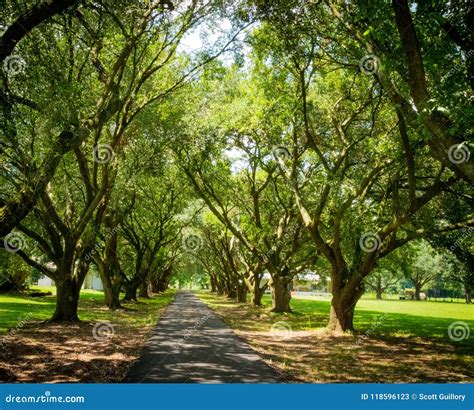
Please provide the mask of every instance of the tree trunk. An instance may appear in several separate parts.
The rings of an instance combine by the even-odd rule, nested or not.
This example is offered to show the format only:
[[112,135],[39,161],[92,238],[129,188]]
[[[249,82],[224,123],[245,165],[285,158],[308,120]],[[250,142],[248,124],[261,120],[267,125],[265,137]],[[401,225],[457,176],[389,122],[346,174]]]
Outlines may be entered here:
[[258,284],[255,286],[254,286],[252,294],[252,305],[255,306],[262,306],[262,300],[265,290],[265,286],[264,288],[260,288]]
[[261,276],[257,274],[250,272],[248,276],[245,281],[247,285],[248,290],[251,294],[251,300],[253,306],[261,306],[261,301],[267,286],[266,284],[263,288],[260,287],[261,281]]
[[[424,112],[430,99],[427,86],[422,53],[415,26],[411,14],[409,0],[392,0],[393,7],[395,14],[395,19],[402,46],[405,52],[408,71],[408,83],[412,99],[419,113]],[[446,153],[451,146],[461,143],[463,139],[453,135],[455,132],[455,127],[450,118],[440,111],[434,110],[428,115],[423,114],[420,123],[424,123],[431,135],[427,138],[421,134],[430,148],[433,157],[450,169],[460,177],[472,184],[474,180],[474,166],[472,161],[462,161],[460,164],[450,160]],[[400,101],[394,101],[396,105],[400,105]],[[388,92],[389,96],[394,92]]]
[[[156,271],[154,275],[151,275],[151,288],[152,292],[156,293],[160,293],[166,291],[168,287],[170,278],[173,272],[172,266],[167,266],[159,275]],[[178,285],[181,289],[181,284],[179,281]]]
[[52,322],[72,322],[79,321],[77,310],[78,310],[78,306],[80,290],[80,284],[77,283],[75,279],[68,278],[64,280],[56,282],[57,295],[56,298],[56,307],[54,315],[50,320]]
[[280,277],[276,276],[271,278],[270,284],[272,292],[272,307],[271,311],[278,313],[292,312],[290,306],[291,294],[287,287],[286,281]]
[[472,293],[471,289],[465,289],[465,303],[468,304],[472,304]]
[[383,289],[382,288],[382,279],[380,275],[378,275],[376,279],[376,298],[377,300],[381,300],[382,298]]
[[124,308],[121,306],[120,299],[121,284],[114,284],[109,280],[106,286],[103,282],[104,292],[104,300],[107,307],[111,310],[115,310]]
[[328,330],[334,333],[342,333],[354,330],[353,320],[355,307],[359,297],[354,301],[354,298],[350,299],[344,299],[337,295],[333,295],[333,298],[331,302],[330,319],[329,318]]
[[240,302],[246,302],[247,300],[247,286],[244,284],[246,283],[239,283],[237,286],[237,300]]
[[421,285],[416,283],[415,286],[415,294],[414,296],[415,300],[419,300],[421,299],[420,297],[421,289]]
[[168,286],[168,282],[166,281],[155,281],[153,285],[153,292],[156,293],[160,293],[166,291],[166,290]]
[[237,297],[237,293],[235,288],[233,287],[227,287],[225,294],[226,294],[227,298],[231,299],[235,299]]
[[152,280],[151,283],[151,291],[154,293],[159,293],[160,291],[160,285],[159,281],[155,280]]
[[220,281],[217,277],[216,280],[217,294],[224,297],[226,290],[226,288],[224,283],[221,278]]
[[328,326],[328,330],[333,333],[341,333],[355,330],[354,329],[353,320],[355,307],[358,301],[361,297],[364,291],[364,285],[361,283],[350,288],[343,287],[339,288],[335,287],[333,280],[333,286],[332,291],[333,297],[331,303],[330,318]]
[[134,284],[126,284],[125,286],[124,284],[125,295],[123,299],[123,301],[127,301],[130,302],[132,301],[137,302],[137,294],[138,286]]
[[111,310],[123,309],[120,302],[120,293],[122,286],[121,279],[114,283],[109,271],[109,267],[100,260],[96,258],[96,265],[98,269],[99,273],[101,279],[104,292],[104,301],[107,307]]
[[148,281],[144,281],[140,286],[139,295],[139,297],[144,298],[150,298],[148,291],[149,285]]
[[217,286],[215,278],[212,276],[210,276],[210,282],[211,288],[211,292],[215,293],[216,291],[217,293]]
[[164,292],[166,291],[168,287],[168,283],[167,281],[163,281],[163,283],[162,281],[158,287],[159,291],[160,292]]

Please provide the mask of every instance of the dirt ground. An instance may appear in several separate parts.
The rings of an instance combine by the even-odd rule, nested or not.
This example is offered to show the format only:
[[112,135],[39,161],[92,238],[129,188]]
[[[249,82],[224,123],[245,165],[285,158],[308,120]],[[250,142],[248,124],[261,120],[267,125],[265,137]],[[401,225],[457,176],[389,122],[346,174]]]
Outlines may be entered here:
[[[332,336],[318,330],[293,330],[285,327],[285,317],[278,318],[280,325],[276,332],[269,331],[276,319],[263,308],[256,310],[245,305],[221,302],[210,307],[263,357],[267,363],[278,370],[291,382],[310,382],[314,383],[347,382],[410,383],[423,382],[474,382],[474,353],[466,347],[418,337],[379,338],[353,335]],[[45,382],[52,383],[75,382],[120,382],[127,372],[130,365],[139,357],[140,351],[157,320],[158,312],[153,309],[153,319],[147,324],[130,321],[129,313],[122,313],[127,319],[117,321],[112,332],[99,334],[94,329],[95,322],[82,322],[75,324],[59,324],[30,322],[16,332],[0,338],[0,382]]]
[[426,341],[366,339],[358,341],[352,336],[330,336],[310,331],[296,332],[286,339],[277,340],[268,334],[252,333],[237,331],[237,333],[256,349],[268,363],[283,372],[287,378],[292,378],[297,382],[325,383],[336,382],[395,383],[417,383],[470,382],[474,381],[473,361],[471,356],[470,362],[452,346],[438,346]]
[[439,340],[416,337],[405,337],[377,338],[364,335],[329,335],[323,330],[291,330],[289,326],[285,327],[285,317],[278,319],[276,331],[270,329],[271,323],[275,323],[275,318],[263,308],[257,309],[241,304],[224,302],[219,298],[216,303],[211,303],[212,309],[261,355],[267,363],[283,373],[287,379],[295,382],[314,383],[354,382],[373,383],[435,383],[458,382],[466,383],[474,381],[474,352],[466,346],[443,343]]
[[101,340],[96,340],[93,336],[93,324],[89,323],[72,324],[39,324],[26,327],[14,335],[5,338],[0,349],[0,380],[4,382],[46,382],[50,383],[69,382],[118,382],[124,377],[131,363],[138,358],[140,349],[143,345],[150,328],[134,329],[122,328],[116,331],[111,338],[105,337]]
[[131,308],[111,312],[99,301],[86,301],[82,304],[97,317],[93,320],[86,320],[75,323],[48,323],[34,319],[5,335],[0,337],[0,382],[49,383],[91,382],[98,383],[121,382],[132,363],[139,357],[142,348],[166,306],[172,299],[171,294],[156,300],[156,304],[140,302]]

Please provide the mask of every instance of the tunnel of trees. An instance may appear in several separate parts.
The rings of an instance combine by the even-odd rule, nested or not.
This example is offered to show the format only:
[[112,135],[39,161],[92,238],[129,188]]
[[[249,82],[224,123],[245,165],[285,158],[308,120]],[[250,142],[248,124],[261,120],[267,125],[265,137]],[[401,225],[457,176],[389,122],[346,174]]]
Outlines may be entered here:
[[411,281],[418,299],[425,284],[436,279],[463,292],[469,304],[474,285],[472,164],[474,60],[473,9],[467,2],[355,1],[318,0],[310,1],[116,0],[25,2],[10,2],[1,10],[0,53],[1,72],[0,103],[2,171],[1,198],[1,289],[21,288],[33,271],[53,279],[57,289],[56,310],[51,321],[76,321],[80,290],[89,271],[98,272],[109,309],[121,309],[121,293],[127,302],[158,293],[185,271],[202,272],[212,291],[259,306],[267,289],[271,292],[273,312],[291,312],[291,283],[298,273],[320,272],[329,278],[332,297],[328,328],[333,331],[353,330],[354,309],[363,292],[371,288],[379,296],[402,279]]

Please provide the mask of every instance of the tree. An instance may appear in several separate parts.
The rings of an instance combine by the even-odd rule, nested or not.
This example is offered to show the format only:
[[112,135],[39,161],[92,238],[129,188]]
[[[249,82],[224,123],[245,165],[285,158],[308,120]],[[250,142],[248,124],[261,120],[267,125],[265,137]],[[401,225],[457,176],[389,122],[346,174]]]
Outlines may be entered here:
[[[373,75],[383,89],[393,106],[400,111],[408,125],[429,148],[430,155],[465,181],[472,183],[474,179],[473,164],[469,160],[469,142],[473,134],[466,121],[472,111],[467,95],[472,95],[472,72],[473,68],[472,43],[469,28],[472,17],[472,10],[467,3],[461,6],[437,1],[424,4],[412,11],[407,0],[393,0],[391,5],[381,1],[367,2],[359,1],[348,4],[327,1],[328,8],[320,7],[317,3],[310,5],[304,10],[298,10],[304,14],[306,10],[314,19],[299,18],[297,24],[303,22],[305,30],[315,30],[325,41],[319,40],[318,44],[331,59],[347,66],[347,49],[353,50],[363,72]],[[334,21],[328,24],[326,9]],[[453,71],[453,55],[459,68]],[[422,47],[431,49],[429,53],[421,53]],[[329,24],[330,35],[323,33]],[[411,15],[415,13],[416,19]]]
[[[174,172],[169,163],[167,169],[158,176],[148,176],[144,174],[139,174],[140,186],[137,193],[138,199],[136,205],[124,221],[122,227],[122,234],[125,241],[122,247],[122,253],[126,254],[126,247],[130,248],[128,253],[133,255],[130,259],[134,261],[123,272],[123,284],[125,291],[124,300],[137,300],[137,292],[140,287],[147,289],[151,276],[161,268],[163,274],[172,268],[166,266],[166,249],[177,246],[181,234],[182,226],[177,217],[183,210],[185,205],[186,190]],[[166,278],[162,276],[161,279],[166,283]]]
[[[379,261],[404,244],[420,237],[459,229],[473,223],[471,219],[459,219],[451,224],[413,230],[414,216],[420,218],[429,211],[433,199],[442,196],[446,198],[454,191],[464,186],[459,176],[426,161],[427,151],[414,142],[415,137],[407,127],[404,116],[393,109],[377,84],[372,84],[360,73],[350,73],[350,80],[341,72],[332,71],[332,63],[323,60],[317,47],[318,38],[313,38],[308,31],[297,31],[291,20],[277,26],[264,26],[255,32],[252,42],[255,51],[254,74],[258,80],[266,105],[273,108],[275,99],[283,109],[275,109],[266,114],[274,124],[283,124],[280,129],[259,129],[259,139],[263,137],[269,147],[279,141],[285,154],[276,159],[290,190],[293,203],[311,239],[314,256],[323,255],[332,268],[332,310],[329,328],[335,331],[352,330],[354,307],[364,290],[363,281],[373,270]],[[298,20],[300,9],[293,14],[288,12],[285,18]],[[217,190],[212,192],[217,203]]]
[[[163,291],[181,268],[180,283],[208,274],[211,289],[244,302],[249,291],[253,305],[260,305],[266,285],[271,288],[273,312],[291,312],[291,283],[296,274],[319,267],[329,270],[332,299],[328,329],[335,332],[354,330],[354,308],[368,285],[380,296],[392,282],[389,272],[403,271],[415,283],[416,295],[436,277],[445,281],[448,276],[433,264],[441,256],[426,244],[450,250],[457,257],[443,268],[455,282],[463,283],[467,302],[472,288],[471,241],[458,241],[459,232],[474,226],[471,189],[473,166],[468,160],[472,128],[464,115],[471,112],[473,58],[469,22],[474,13],[463,5],[432,0],[411,8],[407,0],[363,2],[249,1],[225,8],[210,2],[116,1],[79,3],[54,0],[41,5],[9,5],[6,13],[16,13],[2,39],[4,63],[15,49],[27,65],[1,72],[3,181],[1,192],[3,246],[55,281],[58,287],[55,320],[76,321],[80,288],[91,263],[95,263],[104,283],[106,304],[112,309],[121,308],[120,293],[129,301],[148,296],[149,290]],[[224,15],[231,23],[230,30],[204,49],[187,54],[179,46],[184,36],[200,24],[212,25]],[[261,23],[247,30],[245,58],[236,39],[256,17]],[[234,60],[217,58],[233,46]],[[440,78],[454,60],[459,68]],[[464,266],[453,277],[450,265]],[[12,246],[24,238],[25,246]],[[271,279],[264,284],[263,275],[268,273]]]
[[[273,312],[290,312],[290,283],[295,274],[304,269],[306,260],[299,255],[304,234],[300,222],[291,206],[292,192],[288,188],[275,160],[270,146],[253,136],[260,131],[259,127],[266,126],[261,107],[254,106],[249,109],[241,109],[246,98],[253,98],[247,88],[253,91],[254,84],[241,79],[232,68],[226,78],[221,78],[222,67],[211,67],[207,70],[208,74],[198,86],[189,89],[185,103],[176,104],[177,107],[186,107],[187,111],[177,114],[182,118],[176,128],[182,129],[184,144],[176,149],[179,163],[198,195],[225,228],[234,236],[239,248],[237,255],[239,263],[245,271],[242,280],[253,294],[253,303],[260,304],[265,285],[259,286],[265,268],[273,278],[269,284],[272,288]],[[210,115],[201,116],[202,121],[197,121],[197,112],[203,110],[201,97],[211,90],[216,90],[204,111]],[[238,153],[238,158],[233,159],[228,156],[232,153]],[[234,100],[227,97],[236,94],[235,88],[238,92]],[[208,140],[207,135],[214,135],[213,141]],[[230,114],[223,121],[222,113]],[[220,106],[220,112],[211,108]],[[196,141],[204,142],[197,146]],[[240,167],[239,162],[247,164]],[[187,118],[195,118],[192,122]]]
[[454,261],[454,269],[450,270],[448,274],[448,280],[457,285],[461,285],[464,292],[465,300],[465,304],[472,304],[472,292],[474,288],[474,269],[472,253],[470,253],[464,257],[469,261],[467,263],[463,263],[458,260]]
[[399,261],[399,265],[405,277],[411,281],[415,289],[414,300],[420,300],[420,294],[423,288],[445,271],[449,269],[444,258],[431,247],[427,241],[420,241],[412,245],[411,254],[411,258],[409,257],[410,253],[402,248],[400,249],[405,251],[398,255]]
[[383,295],[387,290],[396,285],[400,282],[400,277],[398,268],[394,268],[397,270],[386,269],[382,269],[378,268],[370,275],[369,275],[364,283],[371,289],[376,293],[376,299],[381,300]]
[[[18,56],[11,56],[19,42],[33,30],[56,15],[63,13],[69,8],[77,6],[78,0],[55,0],[48,2],[40,2],[19,14],[13,23],[9,25],[0,38],[0,66],[8,68],[2,72],[2,87],[0,91],[1,125],[6,137],[11,141],[16,139],[16,125],[12,114],[16,105],[23,105],[36,110],[38,106],[35,102],[24,98],[16,94],[10,89],[8,75],[13,75],[22,70],[23,60]],[[6,201],[2,198],[1,202],[2,210],[0,214],[0,237],[7,235],[29,213],[48,183],[51,179],[62,155],[72,149],[77,139],[70,129],[65,129],[59,135],[57,139],[41,164],[42,172],[29,179],[22,188],[18,189],[15,195],[10,199]]]
[[8,291],[23,290],[27,285],[27,280],[31,270],[29,266],[20,259],[16,257],[12,254],[1,248],[0,252],[2,256],[0,259],[0,291]]
[[474,288],[474,258],[472,250],[472,228],[466,228],[456,233],[448,235],[437,236],[430,239],[430,244],[441,252],[449,253],[451,256],[451,264],[455,266],[447,273],[447,279],[454,283],[462,286],[465,297],[465,301],[468,305],[472,303],[472,292]]
[[[463,287],[466,303],[468,304],[472,303],[472,291],[474,287],[474,258],[472,232],[474,228],[470,227],[461,230],[441,235],[436,235],[428,239],[432,246],[442,253],[447,253],[451,255],[446,257],[456,266],[448,272],[447,278],[454,283]],[[442,214],[448,224],[460,218],[467,218],[472,212],[472,208],[469,200],[471,199],[469,191],[461,192],[456,192],[456,196],[449,201],[439,203],[437,207],[437,212]]]
[[[42,202],[33,210],[34,214],[25,224],[19,225],[20,230],[36,242],[41,253],[49,259],[44,263],[21,249],[16,253],[28,263],[53,279],[58,289],[56,311],[51,320],[78,321],[77,310],[80,289],[90,263],[89,254],[94,247],[97,233],[105,210],[96,213],[100,203],[107,200],[107,194],[113,187],[113,181],[117,172],[117,158],[126,147],[126,131],[141,112],[157,105],[208,60],[194,61],[177,57],[176,50],[183,35],[212,10],[208,4],[200,7],[195,3],[176,14],[164,9],[161,3],[145,3],[134,9],[131,4],[120,3],[114,11],[103,4],[97,7],[90,5],[74,20],[66,19],[66,24],[55,27],[56,31],[46,31],[42,33],[46,41],[37,45],[48,57],[54,49],[59,53],[53,60],[31,50],[28,55],[33,60],[38,58],[36,74],[21,84],[31,87],[48,105],[49,112],[53,111],[53,126],[40,117],[37,124],[31,121],[17,133],[16,127],[6,127],[9,168],[7,176],[9,184],[21,190],[22,183],[32,175],[35,183],[46,185],[50,179],[51,191],[37,190]],[[65,145],[63,140],[48,147],[34,137],[36,128],[42,132],[66,126],[72,122],[77,131],[65,135],[74,143],[64,152]],[[41,166],[38,172],[34,159],[42,156],[36,152],[51,152],[51,161],[63,161],[61,176],[52,180],[52,174],[44,178],[40,175],[46,170],[54,171],[56,167]],[[38,77],[52,83],[50,89],[55,90],[57,80],[66,100],[75,102],[63,106],[50,95],[41,95],[43,89],[38,84]],[[48,73],[43,72],[44,60],[53,67]],[[115,13],[121,11],[127,17],[121,21]],[[76,191],[73,184],[78,182],[83,186]],[[74,155],[62,156],[67,152],[72,150]],[[73,38],[71,33],[83,34]],[[83,38],[88,47],[82,47]],[[29,203],[20,199],[20,205]],[[59,71],[57,77],[50,74]],[[81,97],[76,100],[70,95]],[[27,155],[28,149],[34,155]],[[160,73],[160,81],[155,81]]]
[[42,263],[32,251],[29,256],[23,249],[18,249],[17,254],[33,267],[39,270],[45,275],[54,280],[57,288],[56,309],[51,321],[78,321],[77,310],[80,290],[89,267],[90,261],[87,256],[92,250],[92,237],[88,225],[95,209],[101,200],[105,190],[106,183],[94,194],[86,198],[81,198],[80,192],[74,191],[71,188],[78,176],[64,172],[62,181],[57,179],[49,185],[49,189],[42,194],[41,201],[33,211],[34,219],[27,218],[28,225],[20,224],[18,228],[21,232],[29,237],[36,243],[41,255],[45,257]]

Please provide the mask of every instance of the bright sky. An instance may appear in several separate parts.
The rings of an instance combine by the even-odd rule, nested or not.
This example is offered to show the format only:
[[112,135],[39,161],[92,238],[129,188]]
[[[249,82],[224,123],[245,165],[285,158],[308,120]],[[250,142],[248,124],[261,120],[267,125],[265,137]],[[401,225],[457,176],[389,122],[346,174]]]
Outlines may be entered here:
[[231,21],[227,19],[223,19],[219,24],[219,32],[215,31],[213,32],[203,25],[201,25],[184,36],[179,47],[179,51],[188,52],[188,53],[202,49],[206,44],[212,44],[218,40],[220,36],[225,35],[225,33],[231,29],[232,27]]
[[[215,29],[211,30],[204,24],[202,24],[184,36],[179,46],[178,50],[182,52],[191,53],[198,51],[218,41],[221,36],[225,36],[228,31],[232,29],[232,22],[228,19],[222,19],[219,23],[219,30]],[[241,150],[235,147],[231,147],[225,151],[224,155],[229,158],[232,162],[231,170],[236,173],[248,166],[248,162],[245,158],[245,153]],[[224,55],[219,58],[225,63],[230,61]]]

